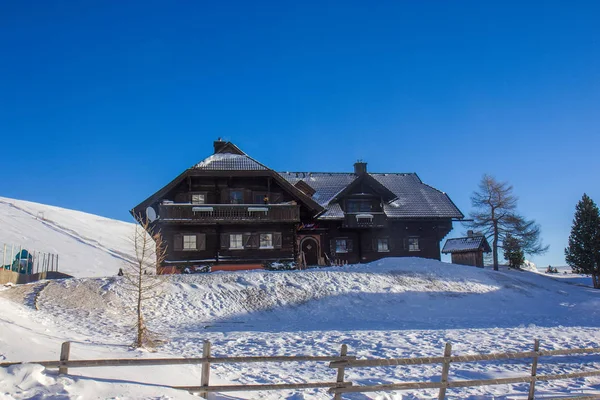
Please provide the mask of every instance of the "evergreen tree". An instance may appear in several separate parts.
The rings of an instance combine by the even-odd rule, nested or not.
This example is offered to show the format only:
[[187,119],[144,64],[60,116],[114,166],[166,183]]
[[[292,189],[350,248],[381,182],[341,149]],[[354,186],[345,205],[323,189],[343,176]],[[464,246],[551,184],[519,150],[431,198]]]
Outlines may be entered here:
[[521,269],[521,267],[525,261],[524,253],[521,244],[517,238],[509,234],[508,234],[503,241],[504,257],[508,262],[511,268]]
[[600,213],[598,207],[591,198],[584,194],[582,198],[577,204],[571,232],[569,237],[568,246],[565,250],[565,256],[567,264],[571,267],[574,273],[592,274],[594,288],[600,288],[600,283],[599,279],[600,271],[599,267],[600,263]]

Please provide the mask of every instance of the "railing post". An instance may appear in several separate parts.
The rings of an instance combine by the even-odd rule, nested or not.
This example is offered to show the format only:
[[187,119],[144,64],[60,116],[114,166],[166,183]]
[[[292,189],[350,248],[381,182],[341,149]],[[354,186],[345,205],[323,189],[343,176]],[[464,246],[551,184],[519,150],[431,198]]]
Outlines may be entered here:
[[[62,362],[66,362],[69,360],[70,350],[70,342],[63,342],[61,346],[60,360],[62,364]],[[62,374],[68,374],[68,367],[61,364],[58,371],[59,375]]]
[[[336,383],[337,383],[336,387],[343,387],[343,385],[339,385],[343,383],[344,383],[345,369],[345,367],[341,366],[339,367],[338,367]],[[342,344],[340,355],[341,357],[345,357],[347,354],[347,346],[346,344]],[[342,393],[335,393],[334,396],[334,400],[341,400]]]
[[[202,362],[201,381],[201,386],[209,386],[210,366],[210,362]],[[209,358],[211,351],[211,344],[209,340],[205,340],[203,344],[203,358]],[[200,396],[204,398],[208,398],[208,392],[200,392]]]
[[448,379],[450,365],[451,347],[452,349],[451,343],[447,342],[445,345],[444,354],[444,359],[441,378],[441,383],[444,385],[440,387],[438,396],[438,400],[444,400],[445,398],[446,391]]
[[536,378],[537,371],[537,367],[539,355],[539,351],[540,343],[539,339],[535,339],[534,344],[534,350],[535,354],[533,358],[531,370],[531,378],[528,397],[528,400],[533,400],[534,398]]

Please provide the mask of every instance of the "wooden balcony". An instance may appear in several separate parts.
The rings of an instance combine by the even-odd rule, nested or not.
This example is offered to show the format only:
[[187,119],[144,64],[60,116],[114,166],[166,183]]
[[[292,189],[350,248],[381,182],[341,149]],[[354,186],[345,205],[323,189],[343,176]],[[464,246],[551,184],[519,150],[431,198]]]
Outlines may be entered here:
[[271,204],[267,205],[259,204],[204,204],[200,205],[194,204],[165,204],[159,206],[159,221],[167,223],[209,224],[214,223],[225,224],[230,223],[234,224],[245,223],[268,222],[300,222],[299,205],[281,204]]
[[345,228],[383,228],[387,226],[387,218],[384,212],[365,212],[363,213],[346,213],[344,221],[342,225]]

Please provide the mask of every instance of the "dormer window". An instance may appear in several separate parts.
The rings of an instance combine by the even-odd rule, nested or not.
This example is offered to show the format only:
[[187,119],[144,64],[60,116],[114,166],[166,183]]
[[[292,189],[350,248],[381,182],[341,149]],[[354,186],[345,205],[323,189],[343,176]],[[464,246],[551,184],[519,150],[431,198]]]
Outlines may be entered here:
[[346,205],[346,213],[356,213],[371,212],[373,208],[371,200],[359,199],[348,199]]

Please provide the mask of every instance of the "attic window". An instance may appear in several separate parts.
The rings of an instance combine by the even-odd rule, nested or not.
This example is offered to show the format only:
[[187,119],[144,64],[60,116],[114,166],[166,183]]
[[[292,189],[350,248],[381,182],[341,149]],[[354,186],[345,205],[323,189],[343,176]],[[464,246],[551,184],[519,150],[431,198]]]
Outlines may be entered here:
[[372,211],[372,204],[370,200],[361,200],[354,199],[350,200],[347,200],[347,208],[346,212],[351,213],[368,212]]

